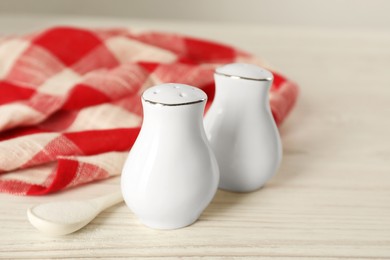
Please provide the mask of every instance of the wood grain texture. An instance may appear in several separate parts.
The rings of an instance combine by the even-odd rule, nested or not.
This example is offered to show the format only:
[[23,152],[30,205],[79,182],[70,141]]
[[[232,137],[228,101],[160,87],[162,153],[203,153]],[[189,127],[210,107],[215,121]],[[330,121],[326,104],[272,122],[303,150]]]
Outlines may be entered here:
[[124,204],[114,206],[100,215],[89,225],[82,230],[66,237],[54,238],[42,235],[29,224],[26,217],[26,209],[33,204],[50,201],[93,197],[118,189],[118,178],[82,187],[45,197],[16,197],[0,193],[0,259],[27,259],[80,258],[84,259],[145,258],[210,258],[219,259],[248,257],[254,259],[390,259],[390,38],[390,33],[378,32],[330,30],[314,28],[288,28],[210,24],[123,20],[117,20],[33,18],[13,20],[9,17],[1,17],[0,22],[0,32],[18,32],[58,23],[105,26],[122,25],[179,32],[222,41],[250,51],[269,61],[301,85],[301,94],[296,108],[281,129],[284,151],[283,163],[277,175],[262,190],[244,195],[220,191],[197,223],[187,228],[170,231],[157,231],[142,226]]

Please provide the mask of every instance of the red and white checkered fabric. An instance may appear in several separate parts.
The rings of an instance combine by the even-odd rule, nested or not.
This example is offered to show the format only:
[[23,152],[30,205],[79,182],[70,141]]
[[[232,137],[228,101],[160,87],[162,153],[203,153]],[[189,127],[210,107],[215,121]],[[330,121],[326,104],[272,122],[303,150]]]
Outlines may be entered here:
[[[189,84],[203,89],[209,96],[208,107],[214,95],[213,70],[223,63],[240,62],[252,63],[264,66],[259,60],[246,53],[225,45],[173,34],[154,32],[134,32],[130,30],[118,29],[95,30],[67,27],[56,27],[38,33],[14,37],[0,38],[0,192],[24,195],[39,195],[51,193],[78,185],[119,175],[128,151],[137,137],[142,119],[141,94],[147,87],[166,82],[175,82]],[[278,125],[282,122],[294,105],[298,91],[297,86],[274,70],[275,79],[270,95],[272,112]]]

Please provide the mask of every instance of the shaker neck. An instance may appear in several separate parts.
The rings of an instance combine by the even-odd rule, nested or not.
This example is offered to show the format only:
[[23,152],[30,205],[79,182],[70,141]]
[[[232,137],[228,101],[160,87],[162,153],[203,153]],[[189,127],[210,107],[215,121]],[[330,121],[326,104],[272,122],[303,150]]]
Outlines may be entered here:
[[206,101],[191,104],[187,104],[178,106],[171,106],[167,105],[155,104],[142,100],[143,109],[144,117],[143,124],[151,125],[156,128],[161,127],[167,128],[172,127],[176,128],[181,127],[185,128],[188,127],[194,127],[194,125],[202,125],[203,119],[203,113]]
[[216,93],[215,95],[216,99],[228,102],[234,102],[234,100],[239,103],[246,102],[255,102],[262,101],[266,102],[269,98],[269,91],[272,83],[272,79],[268,80],[260,81],[229,77],[221,75],[215,74]]

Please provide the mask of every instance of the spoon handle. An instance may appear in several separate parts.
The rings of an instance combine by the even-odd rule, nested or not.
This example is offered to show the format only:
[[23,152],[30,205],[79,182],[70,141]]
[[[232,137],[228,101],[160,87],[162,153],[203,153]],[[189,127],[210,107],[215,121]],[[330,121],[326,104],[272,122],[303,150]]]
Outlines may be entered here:
[[102,196],[89,200],[89,201],[95,205],[102,211],[110,207],[123,201],[123,197],[121,191],[116,191],[118,192],[111,193],[107,195]]

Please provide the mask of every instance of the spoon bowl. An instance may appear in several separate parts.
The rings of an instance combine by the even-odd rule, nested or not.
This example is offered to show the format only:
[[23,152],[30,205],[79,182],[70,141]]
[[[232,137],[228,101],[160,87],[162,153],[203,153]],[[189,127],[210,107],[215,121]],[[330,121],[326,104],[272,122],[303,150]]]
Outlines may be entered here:
[[124,200],[123,199],[121,192],[117,192],[90,200],[71,201],[53,202],[41,204],[32,207],[27,210],[27,216],[31,224],[40,231],[48,235],[59,236],[72,233],[82,228],[90,222],[101,212],[111,206],[112,206]]

